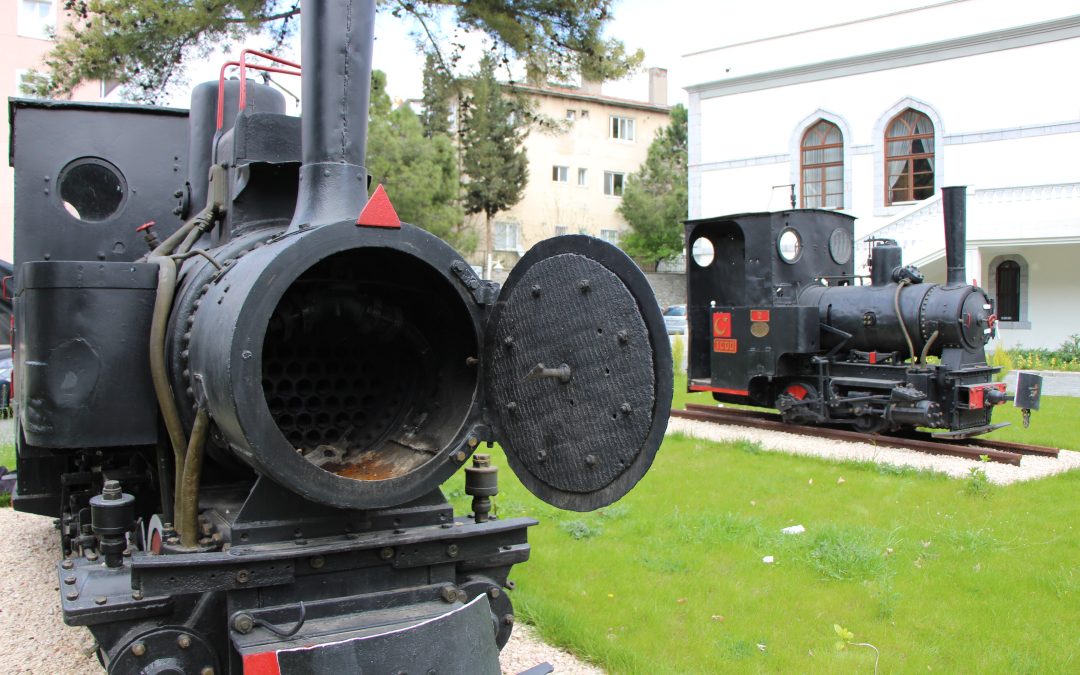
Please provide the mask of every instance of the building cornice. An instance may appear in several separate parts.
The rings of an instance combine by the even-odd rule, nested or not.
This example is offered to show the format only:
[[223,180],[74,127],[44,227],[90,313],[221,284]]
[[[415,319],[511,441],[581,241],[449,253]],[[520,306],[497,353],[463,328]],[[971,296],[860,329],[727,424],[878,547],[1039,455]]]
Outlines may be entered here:
[[587,94],[570,90],[540,87],[518,84],[510,84],[510,88],[515,91],[540,96],[549,96],[563,99],[580,101],[621,108],[633,109],[666,114],[670,114],[671,106],[654,104],[646,102],[592,94]]
[[1076,38],[1080,38],[1080,14],[1039,23],[993,31],[930,43],[808,64],[689,86],[685,90],[703,99],[719,97],[816,81],[906,67]]

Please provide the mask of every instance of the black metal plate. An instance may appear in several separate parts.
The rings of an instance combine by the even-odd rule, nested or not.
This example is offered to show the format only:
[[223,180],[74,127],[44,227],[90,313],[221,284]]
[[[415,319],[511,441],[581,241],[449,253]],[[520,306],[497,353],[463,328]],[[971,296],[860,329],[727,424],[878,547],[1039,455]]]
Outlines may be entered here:
[[[615,246],[586,236],[563,236],[540,242],[515,266],[493,310],[486,336],[484,377],[488,395],[490,417],[513,470],[531,492],[552,505],[578,511],[592,510],[612,503],[629,491],[648,470],[663,438],[669,414],[672,391],[671,356],[661,313],[649,284],[637,266]],[[569,372],[569,378],[554,376],[533,378],[528,375],[540,366]]]

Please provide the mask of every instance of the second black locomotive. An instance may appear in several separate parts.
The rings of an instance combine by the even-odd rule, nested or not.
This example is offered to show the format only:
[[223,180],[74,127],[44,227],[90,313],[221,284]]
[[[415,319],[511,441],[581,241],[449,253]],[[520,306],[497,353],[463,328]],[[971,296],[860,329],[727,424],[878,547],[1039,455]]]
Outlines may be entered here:
[[[869,282],[855,274],[854,217],[836,211],[812,210],[741,214],[687,222],[689,347],[688,386],[691,391],[709,391],[719,401],[777,408],[787,422],[847,425],[866,433],[922,426],[938,430],[937,436],[964,437],[982,434],[1004,425],[991,423],[992,408],[1013,398],[993,376],[1001,369],[987,364],[984,347],[996,331],[993,302],[984,289],[964,282],[965,187],[943,189],[948,276],[946,284],[926,283],[920,270],[903,264],[901,248],[892,240],[872,241]],[[1026,410],[1039,408],[1039,377],[1022,373],[1016,404]]]

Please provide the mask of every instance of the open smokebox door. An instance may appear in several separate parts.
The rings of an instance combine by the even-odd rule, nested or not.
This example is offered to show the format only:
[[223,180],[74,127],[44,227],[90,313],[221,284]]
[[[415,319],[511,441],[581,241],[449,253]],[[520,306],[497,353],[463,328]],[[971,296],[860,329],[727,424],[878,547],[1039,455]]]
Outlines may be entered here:
[[484,384],[488,397],[488,418],[513,470],[531,493],[556,507],[587,512],[608,505],[625,495],[647,472],[663,439],[669,415],[673,388],[671,354],[662,315],[650,285],[636,264],[615,246],[587,236],[562,236],[543,241],[531,249],[513,269],[491,313],[485,335]]

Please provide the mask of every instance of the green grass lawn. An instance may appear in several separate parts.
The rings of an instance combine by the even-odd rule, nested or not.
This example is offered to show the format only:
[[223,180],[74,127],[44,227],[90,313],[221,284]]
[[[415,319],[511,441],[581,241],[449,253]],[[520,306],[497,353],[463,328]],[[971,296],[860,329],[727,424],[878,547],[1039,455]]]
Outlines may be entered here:
[[[514,479],[498,449],[492,454],[501,471],[500,516],[530,515],[543,522],[531,530],[532,560],[514,569],[516,608],[548,640],[618,673],[805,672],[873,672],[874,654],[869,648],[850,646],[838,652],[834,623],[854,633],[853,642],[868,642],[881,650],[881,672],[1077,672],[1080,668],[1080,525],[1076,508],[1080,471],[1018,486],[978,489],[967,481],[869,464],[841,463],[763,452],[751,444],[716,444],[678,436],[668,437],[651,471],[620,503],[592,514],[562,513],[534,499]],[[468,509],[459,477],[446,486],[460,512]],[[805,535],[782,535],[781,527],[804,524]],[[765,555],[776,556],[774,565],[761,562]]]

